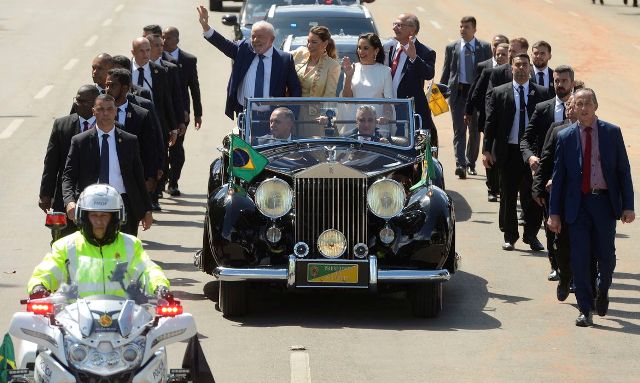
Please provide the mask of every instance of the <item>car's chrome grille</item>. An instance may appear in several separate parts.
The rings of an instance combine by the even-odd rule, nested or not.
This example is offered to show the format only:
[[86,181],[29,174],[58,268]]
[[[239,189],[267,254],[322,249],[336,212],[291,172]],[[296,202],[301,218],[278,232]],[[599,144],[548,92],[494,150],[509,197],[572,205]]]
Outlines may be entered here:
[[367,178],[336,178],[296,177],[295,182],[295,237],[297,242],[301,241],[307,243],[310,249],[310,257],[321,257],[317,249],[317,238],[324,230],[335,229],[343,233],[347,240],[347,250],[342,258],[353,258],[352,250],[355,243],[367,243],[367,212],[366,202]]

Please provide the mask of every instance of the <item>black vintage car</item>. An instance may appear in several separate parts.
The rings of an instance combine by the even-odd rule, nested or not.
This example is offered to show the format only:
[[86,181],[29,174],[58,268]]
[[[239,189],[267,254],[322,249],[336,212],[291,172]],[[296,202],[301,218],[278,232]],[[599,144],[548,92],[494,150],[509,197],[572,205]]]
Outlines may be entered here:
[[441,164],[431,157],[428,133],[420,129],[421,118],[413,113],[412,100],[403,99],[305,98],[249,99],[246,112],[238,117],[239,135],[228,136],[220,150],[223,154],[210,167],[207,208],[205,220],[202,251],[196,254],[195,263],[202,271],[213,275],[220,281],[219,306],[224,316],[237,316],[247,313],[249,286],[256,282],[274,284],[293,289],[329,288],[380,291],[400,289],[407,290],[414,316],[435,318],[442,308],[442,285],[457,270],[459,258],[455,250],[455,221],[453,201],[445,191]]

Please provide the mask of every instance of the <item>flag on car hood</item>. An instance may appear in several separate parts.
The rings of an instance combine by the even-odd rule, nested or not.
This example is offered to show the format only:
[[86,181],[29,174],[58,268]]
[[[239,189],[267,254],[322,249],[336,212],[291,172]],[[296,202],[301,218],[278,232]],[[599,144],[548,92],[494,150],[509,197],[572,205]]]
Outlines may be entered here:
[[240,178],[249,182],[264,169],[268,163],[268,159],[264,156],[256,151],[247,143],[239,137],[235,135],[231,135],[229,154],[229,167],[228,171],[230,175]]
[[0,382],[6,382],[9,380],[8,375],[8,370],[12,369],[16,369],[15,360],[14,350],[12,340],[9,334],[5,334],[2,344],[0,347]]

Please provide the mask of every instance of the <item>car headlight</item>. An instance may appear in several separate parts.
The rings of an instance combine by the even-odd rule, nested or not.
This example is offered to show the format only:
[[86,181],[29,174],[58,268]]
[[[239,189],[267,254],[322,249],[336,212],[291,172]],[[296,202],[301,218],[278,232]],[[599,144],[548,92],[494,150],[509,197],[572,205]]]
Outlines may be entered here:
[[367,193],[367,204],[371,212],[375,215],[381,218],[386,219],[392,218],[400,213],[404,206],[406,196],[404,188],[399,182],[389,179],[382,179],[372,184]]
[[255,195],[255,203],[260,212],[266,216],[273,219],[278,218],[286,214],[292,208],[293,192],[286,182],[277,178],[272,178],[264,181],[258,186]]
[[333,259],[338,258],[345,252],[347,246],[347,242],[344,234],[337,230],[333,229],[330,229],[323,232],[318,238],[318,249],[324,257]]

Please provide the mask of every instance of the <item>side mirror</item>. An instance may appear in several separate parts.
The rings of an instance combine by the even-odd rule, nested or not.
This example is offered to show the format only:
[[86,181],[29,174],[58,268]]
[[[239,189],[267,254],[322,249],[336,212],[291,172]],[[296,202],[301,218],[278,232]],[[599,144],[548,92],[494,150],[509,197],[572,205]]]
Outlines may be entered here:
[[233,14],[226,14],[220,19],[222,20],[222,24],[228,26],[233,26],[238,25],[238,20],[237,15]]

